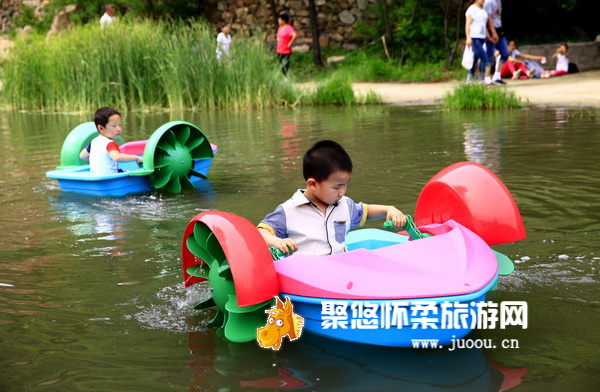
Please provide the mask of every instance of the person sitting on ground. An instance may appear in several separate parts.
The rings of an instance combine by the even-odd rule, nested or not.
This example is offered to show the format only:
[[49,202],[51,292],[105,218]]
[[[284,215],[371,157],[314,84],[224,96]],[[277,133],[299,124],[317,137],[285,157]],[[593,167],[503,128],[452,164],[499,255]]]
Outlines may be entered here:
[[135,161],[139,163],[143,163],[143,158],[135,155],[121,153],[118,144],[113,140],[120,136],[122,132],[122,123],[120,113],[115,109],[111,107],[102,107],[96,111],[94,118],[94,122],[100,135],[93,139],[91,143],[81,151],[80,156],[81,159],[89,160],[91,174],[106,174],[117,173],[121,171],[118,167],[118,162],[126,162]]
[[103,29],[113,23],[116,19],[116,17],[114,17],[115,11],[113,4],[109,3],[105,5],[105,12],[101,18],[100,20],[100,24]]
[[532,77],[539,77],[542,71],[544,71],[537,61],[539,61],[543,64],[547,62],[545,57],[522,53],[516,47],[516,40],[510,40],[508,44],[508,48],[510,52],[509,62],[513,62],[512,66],[507,63],[502,70],[502,76],[506,78],[508,77],[524,79]]
[[568,73],[569,64],[569,60],[567,56],[568,51],[568,47],[567,43],[562,42],[559,46],[555,53],[552,56],[553,59],[556,59],[556,69],[554,70],[546,71],[541,74],[541,78],[547,78],[553,76],[557,76],[564,75]]
[[393,206],[357,203],[345,195],[352,173],[353,165],[350,157],[341,145],[331,140],[325,140],[315,143],[303,156],[303,173],[307,188],[297,190],[290,199],[277,207],[275,211],[266,216],[257,227],[269,247],[274,247],[285,253],[296,252],[306,255],[328,255],[344,252],[346,235],[351,229],[363,225],[367,219],[385,218],[393,221],[394,226],[399,229],[407,222],[403,213]]

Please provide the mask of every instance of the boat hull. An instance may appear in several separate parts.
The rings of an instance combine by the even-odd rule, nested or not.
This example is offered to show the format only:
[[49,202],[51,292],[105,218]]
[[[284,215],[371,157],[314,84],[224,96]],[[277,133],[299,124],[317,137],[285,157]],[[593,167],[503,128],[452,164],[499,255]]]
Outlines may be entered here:
[[[139,194],[155,190],[150,181],[148,175],[135,175],[135,171],[139,169],[134,162],[120,163],[121,168],[128,171],[119,173],[100,175],[92,175],[89,170],[89,165],[53,170],[46,173],[46,176],[57,180],[61,188],[65,192],[69,192],[89,195],[117,197],[133,194]],[[193,169],[207,176],[212,162],[212,158],[196,161]],[[205,180],[198,177],[192,177],[191,182],[196,185]]]
[[[451,344],[454,339],[462,339],[473,330],[477,322],[477,304],[486,300],[486,294],[496,285],[497,277],[478,292],[456,296],[413,299],[379,300],[352,300],[306,297],[282,293],[281,297],[289,297],[294,307],[294,312],[304,318],[304,331],[332,339],[356,343],[395,347],[413,347],[421,341],[435,341],[439,348]],[[366,308],[374,312],[366,312]]]

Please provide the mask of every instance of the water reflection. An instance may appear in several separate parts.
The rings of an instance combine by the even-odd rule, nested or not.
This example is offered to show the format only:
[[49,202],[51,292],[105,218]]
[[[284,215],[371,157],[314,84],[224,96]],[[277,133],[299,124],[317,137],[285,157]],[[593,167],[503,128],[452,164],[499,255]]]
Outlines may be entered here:
[[220,388],[231,388],[235,390],[245,388],[305,391],[464,391],[503,391],[519,384],[527,369],[506,369],[491,365],[479,349],[464,349],[451,352],[446,350],[416,350],[364,345],[335,341],[306,333],[299,341],[286,345],[279,353],[259,348],[255,342],[242,344],[229,342],[216,336],[214,332],[210,330],[188,333],[188,347],[194,358],[189,365],[193,372],[193,386],[189,389]]
[[465,123],[464,139],[464,150],[467,160],[478,163],[497,173],[502,163],[502,145],[505,141],[505,133],[487,129],[477,124],[469,123]]
[[303,153],[300,149],[300,143],[302,138],[297,136],[297,124],[292,121],[285,120],[282,120],[282,124],[280,132],[282,137],[282,148],[283,154],[281,166],[282,173],[292,172],[288,175],[284,175],[284,178],[291,178],[295,180],[297,175],[296,169],[297,171],[302,158]]

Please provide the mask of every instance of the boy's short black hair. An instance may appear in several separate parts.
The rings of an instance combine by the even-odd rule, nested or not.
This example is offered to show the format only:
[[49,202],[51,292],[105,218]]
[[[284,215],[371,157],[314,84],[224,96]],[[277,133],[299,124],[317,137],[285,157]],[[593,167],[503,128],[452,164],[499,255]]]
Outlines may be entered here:
[[278,17],[283,20],[286,24],[289,23],[290,17],[289,19],[289,15],[285,13],[280,13]]
[[336,142],[329,140],[323,140],[314,144],[305,154],[303,158],[303,173],[305,180],[312,178],[319,182],[326,180],[332,174],[337,171],[341,171],[351,173],[353,168],[352,161],[348,154],[341,145]]
[[104,127],[105,127],[108,122],[109,118],[115,114],[120,116],[120,113],[115,109],[111,107],[102,107],[95,112],[94,117],[94,121],[96,128],[100,125]]

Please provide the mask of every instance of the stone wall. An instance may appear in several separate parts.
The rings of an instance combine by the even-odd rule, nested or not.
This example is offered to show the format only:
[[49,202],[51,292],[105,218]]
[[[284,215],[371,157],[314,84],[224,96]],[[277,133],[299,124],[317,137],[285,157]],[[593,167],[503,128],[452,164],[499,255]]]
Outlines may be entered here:
[[12,21],[20,15],[24,6],[32,8],[35,16],[39,18],[43,10],[44,5],[48,4],[50,0],[0,0],[0,33],[6,33],[14,26]]
[[[298,37],[293,49],[297,51],[308,51],[312,42],[308,0],[212,0],[207,8],[210,22],[217,24],[225,22],[231,25],[232,35],[241,34],[248,35],[256,31],[262,31],[266,36],[267,42],[276,42],[275,32],[277,25],[274,14],[272,3],[275,7],[275,15],[285,11],[291,18],[291,23],[298,33]],[[317,19],[320,36],[320,44],[324,47],[342,47],[346,49],[354,49],[356,45],[353,36],[356,21],[373,22],[366,15],[365,11],[370,3],[376,3],[378,0],[315,0],[317,12]]]
[[[593,42],[585,42],[568,44],[569,46],[568,54],[569,62],[575,63],[580,71],[585,71],[595,69],[600,69],[600,36]],[[559,43],[551,43],[553,44],[527,45],[519,46],[518,49],[523,53],[546,57],[549,62],[543,66],[547,69],[555,69],[555,62],[550,58],[555,52],[559,45]]]

